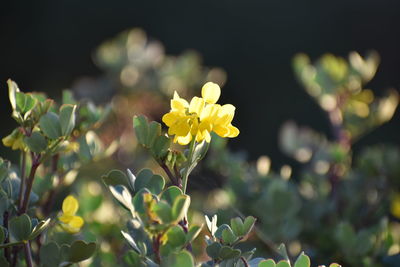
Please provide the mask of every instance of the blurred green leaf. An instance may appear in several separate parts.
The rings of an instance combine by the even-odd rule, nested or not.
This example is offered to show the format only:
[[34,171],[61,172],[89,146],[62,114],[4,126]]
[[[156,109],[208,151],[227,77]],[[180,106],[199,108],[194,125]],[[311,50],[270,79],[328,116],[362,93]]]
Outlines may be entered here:
[[32,152],[39,153],[43,151],[47,148],[47,142],[44,136],[39,132],[35,131],[30,136],[26,136],[24,137],[24,141],[25,143]]
[[148,125],[146,117],[142,116],[134,116],[133,119],[133,126],[139,143],[143,145],[147,145],[146,144],[148,133]]
[[9,230],[11,235],[18,241],[25,241],[29,240],[29,237],[31,233],[31,221],[28,215],[26,214],[22,214],[22,215],[12,218],[9,222]]
[[29,240],[33,240],[34,239],[48,227],[50,223],[51,219],[49,217],[47,220],[43,220],[41,221],[36,225],[34,227],[29,237]]
[[224,260],[229,259],[236,258],[240,256],[241,252],[239,249],[234,249],[228,246],[222,246],[221,250],[219,252],[219,258],[223,259]]
[[89,258],[93,255],[96,250],[96,243],[92,242],[87,243],[81,240],[78,240],[73,242],[69,250],[68,262],[69,261],[75,263],[85,260]]
[[189,267],[194,267],[194,261],[192,256],[189,252],[184,250],[185,251],[183,251],[169,255],[166,261],[166,264],[161,265],[164,267],[184,267],[182,266]]
[[107,174],[102,176],[102,179],[105,184],[109,186],[115,186],[120,185],[124,186],[130,190],[132,192],[136,191],[134,190],[134,186],[130,183],[130,181],[126,175],[122,171],[118,170],[112,170]]
[[59,116],[61,127],[61,131],[63,136],[69,136],[72,132],[75,126],[76,114],[75,116],[76,106],[77,105],[73,105],[65,104],[61,106]]
[[296,261],[295,262],[294,267],[310,267],[311,261],[310,263],[310,258],[302,252],[298,257]]
[[219,257],[219,253],[222,247],[223,246],[219,243],[215,242],[208,246],[207,245],[206,251],[209,257],[211,257],[213,259],[217,259]]
[[41,246],[39,254],[40,254],[40,260],[43,267],[53,267],[58,266],[61,260],[60,249],[58,245],[54,242],[50,242]]
[[145,188],[149,189],[152,193],[157,195],[161,192],[165,185],[165,181],[163,177],[159,175],[155,174],[149,169],[143,169],[137,174],[135,182],[135,186],[134,186],[136,190],[141,190],[139,189]]
[[235,235],[230,227],[226,228],[222,231],[222,239],[224,244],[228,244],[230,245],[234,243],[237,239],[237,236]]
[[166,232],[167,237],[167,241],[172,247],[176,248],[180,248],[186,243],[186,239],[185,234],[183,230],[179,225],[176,225],[172,227]]
[[166,201],[172,206],[176,198],[177,197],[184,194],[183,193],[182,191],[179,187],[175,186],[170,186],[164,191],[163,191],[160,198],[162,199],[160,200],[164,200]]
[[152,144],[151,150],[155,156],[156,155],[159,158],[163,159],[167,154],[171,142],[170,138],[167,137],[163,135],[159,135],[155,140],[153,146]]
[[123,256],[124,261],[131,266],[138,266],[138,267],[142,266],[140,258],[140,255],[134,251],[130,250]]
[[264,260],[259,263],[258,266],[259,267],[276,267],[276,264],[274,260],[270,259],[266,260]]
[[59,116],[53,112],[48,112],[40,118],[39,123],[41,129],[45,135],[51,139],[56,139],[63,135],[62,134]]
[[172,216],[172,210],[170,205],[163,201],[159,201],[154,205],[153,210],[162,221],[162,223],[167,224],[168,224],[173,221]]
[[172,216],[174,221],[177,222],[183,219],[184,217],[187,213],[187,211],[190,205],[190,197],[187,195],[180,195],[182,196],[178,196],[175,200],[172,207]]
[[202,226],[196,225],[191,225],[189,228],[188,233],[186,235],[186,243],[190,243],[194,241],[195,239],[200,233],[202,229]]

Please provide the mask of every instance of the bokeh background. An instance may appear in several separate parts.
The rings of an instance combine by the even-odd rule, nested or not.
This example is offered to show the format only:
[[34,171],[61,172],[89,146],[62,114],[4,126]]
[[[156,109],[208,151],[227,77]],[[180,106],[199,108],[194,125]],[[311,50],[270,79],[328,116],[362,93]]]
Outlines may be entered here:
[[[395,0],[377,1],[371,0],[357,1],[342,0],[326,2],[317,0],[250,1],[213,1],[207,0],[194,2],[182,1],[91,1],[5,1],[0,6],[0,106],[1,118],[0,136],[6,136],[16,125],[10,116],[11,111],[7,100],[6,79],[13,78],[24,91],[46,91],[52,98],[60,97],[62,89],[75,87],[78,77],[99,77],[104,73],[93,63],[93,50],[105,40],[128,28],[139,27],[145,30],[149,36],[162,42],[168,54],[178,55],[189,49],[197,50],[202,56],[204,65],[222,67],[227,72],[228,78],[223,90],[222,103],[233,103],[238,109],[234,122],[241,130],[241,137],[230,141],[231,149],[245,151],[252,160],[264,154],[271,156],[273,168],[286,163],[295,164],[280,152],[278,145],[278,132],[281,125],[289,119],[329,134],[328,120],[318,106],[305,92],[295,78],[291,64],[292,57],[299,52],[305,52],[314,59],[327,52],[346,57],[349,52],[355,50],[362,54],[373,48],[381,55],[381,64],[375,77],[368,86],[378,95],[389,87],[400,88],[400,2]],[[362,145],[382,142],[400,144],[400,114],[398,110],[393,119],[388,123],[365,136],[355,144],[355,152]],[[2,148],[0,156],[10,158],[10,149]]]

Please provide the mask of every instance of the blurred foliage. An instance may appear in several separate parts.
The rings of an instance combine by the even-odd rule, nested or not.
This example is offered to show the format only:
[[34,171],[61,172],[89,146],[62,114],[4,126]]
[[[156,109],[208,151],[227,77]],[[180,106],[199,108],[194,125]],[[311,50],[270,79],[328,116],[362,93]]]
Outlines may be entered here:
[[[65,90],[58,105],[41,93],[22,93],[14,82],[9,81],[12,116],[19,126],[3,139],[3,144],[21,153],[21,162],[12,164],[5,160],[0,161],[1,202],[0,253],[0,266],[25,266],[28,262],[22,247],[30,246],[33,261],[43,266],[65,266],[78,262],[83,266],[157,266],[161,261],[161,266],[288,266],[303,267],[310,266],[310,257],[314,264],[337,262],[344,266],[398,266],[400,262],[400,153],[398,147],[385,144],[366,147],[354,154],[352,144],[370,131],[391,119],[398,104],[398,94],[394,89],[379,97],[365,87],[374,76],[379,63],[379,56],[373,51],[364,58],[354,51],[346,59],[328,54],[313,62],[303,53],[293,59],[293,67],[299,81],[326,113],[332,129],[332,138],[292,122],[285,123],[280,130],[279,140],[282,151],[300,163],[301,169],[293,171],[290,165],[285,165],[278,171],[271,170],[271,159],[264,155],[255,162],[249,162],[243,153],[232,153],[227,147],[227,140],[212,133],[210,146],[206,141],[196,142],[185,147],[174,144],[159,122],[168,109],[170,98],[175,90],[185,99],[194,96],[205,82],[211,81],[223,86],[226,80],[226,73],[219,68],[204,67],[198,54],[190,50],[178,56],[166,55],[160,42],[150,39],[140,28],[126,31],[104,43],[94,52],[94,62],[105,71],[104,76],[89,80],[81,80],[72,92]],[[61,214],[82,217],[84,224],[76,236],[64,231]],[[74,195],[80,205],[78,211],[68,213],[61,203],[69,195]],[[181,181],[190,174],[187,192]],[[103,108],[86,99],[93,99],[97,103],[106,103]]]

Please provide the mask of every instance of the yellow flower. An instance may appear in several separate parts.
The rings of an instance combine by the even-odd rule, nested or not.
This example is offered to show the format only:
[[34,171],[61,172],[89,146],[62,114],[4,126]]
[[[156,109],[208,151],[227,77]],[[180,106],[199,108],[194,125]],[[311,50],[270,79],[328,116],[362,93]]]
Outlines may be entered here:
[[23,138],[23,134],[17,129],[15,129],[11,134],[3,138],[2,141],[4,145],[4,146],[13,148],[11,149],[13,150],[24,150],[25,144],[24,146]]
[[71,195],[68,195],[64,200],[62,206],[62,210],[63,214],[59,217],[59,219],[62,223],[61,225],[64,230],[72,234],[78,233],[83,225],[85,223],[84,222],[83,218],[79,216],[75,216],[76,213],[79,207],[79,204],[76,198]]
[[222,106],[216,103],[220,96],[221,92],[220,87],[216,84],[208,81],[202,88],[202,97],[193,97],[189,104],[185,99],[180,98],[177,92],[174,93],[174,97],[171,101],[171,108],[170,112],[164,115],[162,119],[165,124],[169,127],[168,132],[169,135],[174,135],[174,141],[182,145],[187,145],[194,137],[197,142],[205,140],[210,143],[211,137],[211,132],[213,131],[221,137],[235,137],[239,134],[239,130],[231,124],[234,116],[235,108],[232,104],[227,104]]
[[400,194],[396,194],[392,200],[391,203],[390,209],[393,216],[400,219]]

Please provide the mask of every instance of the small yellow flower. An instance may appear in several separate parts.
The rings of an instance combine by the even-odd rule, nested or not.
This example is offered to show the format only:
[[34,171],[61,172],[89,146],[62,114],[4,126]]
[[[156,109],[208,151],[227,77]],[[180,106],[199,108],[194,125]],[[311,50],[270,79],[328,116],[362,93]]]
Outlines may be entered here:
[[7,147],[11,147],[13,151],[14,150],[24,150],[25,146],[23,140],[23,134],[17,129],[15,129],[11,134],[7,136],[2,139],[3,145]]
[[78,216],[75,215],[79,207],[79,204],[76,198],[71,195],[68,195],[64,200],[62,205],[62,209],[63,215],[59,216],[59,220],[63,223],[61,225],[64,230],[72,234],[78,233],[83,225],[84,221],[82,217]]
[[220,88],[216,83],[208,82],[202,87],[202,97],[193,97],[189,104],[185,99],[180,98],[177,92],[174,93],[174,97],[171,101],[171,108],[170,112],[164,115],[162,119],[165,124],[169,127],[168,132],[169,135],[174,135],[174,141],[182,145],[187,145],[194,137],[197,142],[205,140],[210,143],[211,137],[211,132],[213,131],[220,136],[233,138],[239,134],[239,130],[231,124],[234,116],[235,108],[232,104],[227,104],[222,106],[216,103],[220,96],[221,92]]
[[400,194],[396,194],[392,200],[390,209],[393,216],[400,219]]

